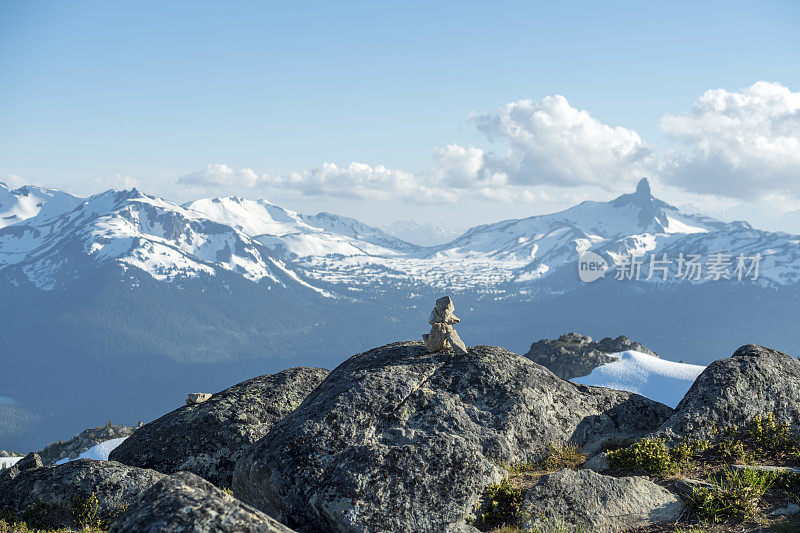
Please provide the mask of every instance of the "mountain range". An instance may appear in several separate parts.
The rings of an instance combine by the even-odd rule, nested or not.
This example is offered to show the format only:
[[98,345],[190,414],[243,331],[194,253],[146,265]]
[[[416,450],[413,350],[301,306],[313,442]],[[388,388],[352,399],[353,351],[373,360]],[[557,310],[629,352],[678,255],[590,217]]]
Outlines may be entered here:
[[[756,342],[792,352],[800,346],[800,335],[795,330],[800,278],[800,236],[759,230],[744,222],[724,222],[682,211],[652,196],[646,179],[634,191],[609,202],[588,201],[558,213],[477,226],[444,244],[421,247],[354,219],[329,213],[303,215],[268,202],[231,197],[202,199],[181,205],[135,190],[111,190],[85,199],[39,187],[0,187],[0,399],[0,448],[34,447],[51,437],[104,423],[112,413],[128,425],[161,412],[192,388],[212,390],[243,376],[303,364],[333,367],[352,353],[380,343],[418,337],[424,329],[427,307],[444,292],[457,299],[463,321],[460,332],[468,344],[502,344],[521,351],[534,339],[578,329],[599,337],[628,333],[672,359],[704,364],[741,343]],[[606,275],[591,284],[578,278],[578,257],[590,250],[609,265]],[[681,257],[700,256],[706,269],[699,277],[681,278]],[[617,279],[632,256],[642,262],[641,279]],[[710,275],[711,261],[721,253],[729,262],[723,276]],[[648,258],[671,260],[657,275],[649,275]],[[745,279],[737,279],[735,268],[738,256],[750,259]]]

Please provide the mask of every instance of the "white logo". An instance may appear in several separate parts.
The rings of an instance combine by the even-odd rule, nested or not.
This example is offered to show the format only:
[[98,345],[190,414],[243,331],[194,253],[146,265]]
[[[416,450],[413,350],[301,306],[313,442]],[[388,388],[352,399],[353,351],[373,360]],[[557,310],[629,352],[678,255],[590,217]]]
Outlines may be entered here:
[[591,251],[584,251],[579,255],[578,264],[578,271],[579,277],[582,282],[589,283],[594,281],[603,277],[609,268],[607,261],[600,255]]

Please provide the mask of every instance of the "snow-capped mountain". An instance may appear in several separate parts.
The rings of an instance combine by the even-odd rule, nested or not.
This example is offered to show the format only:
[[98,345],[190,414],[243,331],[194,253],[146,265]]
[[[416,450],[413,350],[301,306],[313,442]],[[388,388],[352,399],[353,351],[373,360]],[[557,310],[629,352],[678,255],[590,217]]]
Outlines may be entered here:
[[481,257],[488,261],[522,265],[517,280],[522,281],[545,276],[568,262],[574,267],[579,253],[590,249],[618,255],[625,252],[637,254],[653,251],[660,240],[676,235],[704,234],[725,229],[725,224],[706,217],[685,215],[672,206],[652,197],[647,179],[642,179],[635,193],[623,195],[610,202],[587,201],[561,212],[475,227],[460,237],[431,251],[429,258]]
[[[201,199],[181,206],[134,191],[111,191],[91,198],[59,216],[51,216],[53,210],[45,209],[38,215],[0,230],[0,270],[16,265],[35,286],[49,289],[80,253],[96,261],[111,260],[143,270],[161,281],[212,273],[218,268],[237,273],[247,279],[285,285],[288,278],[301,285],[330,286],[349,293],[367,288],[423,286],[454,291],[525,292],[534,286],[539,292],[573,290],[580,286],[577,279],[577,259],[582,252],[593,251],[605,259],[612,270],[620,268],[632,255],[641,259],[641,280],[662,284],[665,276],[649,276],[648,257],[701,255],[707,261],[715,253],[724,253],[732,263],[737,255],[760,258],[758,283],[782,285],[800,282],[800,236],[756,230],[744,222],[725,223],[701,215],[687,214],[653,197],[646,179],[642,180],[634,193],[623,195],[609,202],[588,201],[558,213],[477,226],[448,243],[430,248],[418,247],[354,219],[328,213],[306,216],[263,200],[249,200],[233,197]],[[559,288],[550,288],[547,281],[558,273]],[[689,283],[703,283],[707,279],[702,275]]]
[[302,219],[311,225],[332,233],[348,237],[390,250],[410,252],[420,248],[415,245],[388,234],[381,229],[367,225],[355,219],[325,212],[314,215],[301,215]]
[[[400,254],[384,254],[377,252],[334,260],[314,254],[298,259],[298,266],[320,281],[360,286],[390,283],[401,285],[421,284],[450,290],[527,291],[532,284],[540,291],[548,290],[546,280],[558,272],[574,289],[578,287],[577,264],[579,255],[588,249],[604,257],[612,270],[621,268],[626,259],[635,256],[641,263],[641,281],[664,282],[663,277],[655,276],[648,280],[649,268],[645,261],[652,256],[676,260],[679,256],[698,255],[705,261],[710,261],[712,254],[724,253],[732,263],[739,254],[749,258],[760,256],[758,283],[783,285],[800,282],[800,236],[757,230],[742,222],[724,223],[702,215],[686,215],[676,208],[653,197],[647,179],[642,179],[634,193],[623,195],[610,202],[587,201],[562,212],[477,226],[451,242],[431,248],[423,248]],[[699,279],[688,279],[689,283],[702,283],[707,280],[702,273]],[[735,263],[728,267],[729,277],[735,268]],[[678,266],[673,263],[671,273],[676,274]],[[557,290],[565,290],[563,282]]]
[[249,280],[285,287],[299,285],[323,292],[303,281],[293,269],[272,255],[268,248],[241,231],[167,201],[143,194],[134,189],[129,191],[108,191],[85,200],[72,210],[51,218],[40,215],[0,230],[0,271],[8,271],[42,289],[51,289],[81,275],[81,269],[88,265],[109,262],[142,270],[158,280],[196,277],[202,274],[213,275],[219,269],[234,272]]
[[315,215],[303,215],[283,208],[264,200],[249,200],[233,197],[204,199],[184,204],[185,208],[202,214],[251,236],[275,252],[288,258],[315,256],[349,256],[358,255],[391,256],[415,250],[415,246],[388,235],[381,230],[362,223],[354,219],[326,213]]
[[25,186],[15,189],[11,189],[4,183],[0,181],[0,228],[21,222],[38,215],[47,218],[58,215],[72,209],[84,200],[61,191],[33,186]]

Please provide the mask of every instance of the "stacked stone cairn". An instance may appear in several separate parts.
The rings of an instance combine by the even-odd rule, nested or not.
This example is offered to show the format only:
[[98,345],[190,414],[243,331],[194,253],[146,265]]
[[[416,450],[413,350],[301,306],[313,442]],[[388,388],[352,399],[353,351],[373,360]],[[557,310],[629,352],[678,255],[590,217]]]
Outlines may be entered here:
[[424,342],[429,352],[433,353],[445,350],[452,350],[458,355],[465,355],[468,351],[466,346],[457,333],[453,326],[459,323],[460,319],[454,315],[454,304],[450,297],[445,296],[437,300],[435,307],[431,313],[429,319],[429,323],[431,327],[430,333],[422,336]]

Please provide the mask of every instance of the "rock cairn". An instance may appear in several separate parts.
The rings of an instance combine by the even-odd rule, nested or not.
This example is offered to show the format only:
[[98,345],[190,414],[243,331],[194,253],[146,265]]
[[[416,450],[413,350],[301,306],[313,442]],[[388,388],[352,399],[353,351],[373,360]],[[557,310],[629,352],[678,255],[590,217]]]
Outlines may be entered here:
[[464,343],[460,338],[453,326],[461,321],[454,314],[454,305],[450,297],[445,296],[437,300],[435,306],[430,315],[429,320],[431,327],[430,333],[422,336],[428,351],[433,353],[449,349],[453,350],[457,355],[463,355],[467,353],[467,349]]

